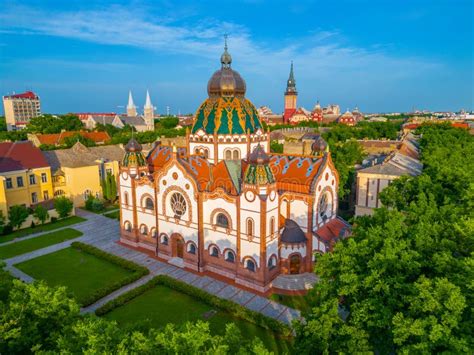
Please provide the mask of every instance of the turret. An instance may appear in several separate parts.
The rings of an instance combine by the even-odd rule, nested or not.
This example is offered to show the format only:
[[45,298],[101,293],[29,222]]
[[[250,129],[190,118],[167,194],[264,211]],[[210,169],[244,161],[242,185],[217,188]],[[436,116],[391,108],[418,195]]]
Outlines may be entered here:
[[144,119],[148,127],[149,126],[154,127],[154,108],[151,102],[151,98],[150,97],[149,92],[147,89],[146,97],[146,101],[144,107]]
[[142,145],[133,138],[132,137],[125,147],[126,152],[122,161],[122,170],[128,170],[129,175],[133,178],[142,173],[147,171],[147,164],[144,156],[142,152]]

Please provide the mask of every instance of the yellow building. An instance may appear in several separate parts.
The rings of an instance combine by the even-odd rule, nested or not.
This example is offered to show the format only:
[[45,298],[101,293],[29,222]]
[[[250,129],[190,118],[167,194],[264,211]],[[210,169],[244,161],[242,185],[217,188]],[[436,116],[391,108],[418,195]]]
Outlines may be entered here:
[[90,194],[101,199],[102,195],[101,180],[109,173],[117,176],[119,171],[119,162],[122,158],[124,154],[123,146],[115,145],[96,147],[86,147],[79,142],[69,149],[49,151],[43,152],[52,170],[53,182],[54,196],[65,196],[72,199],[76,207],[82,207]]
[[41,202],[47,201],[53,198],[53,190],[51,170],[47,161],[40,150],[28,141],[22,142],[12,142],[0,143],[0,210],[7,218],[9,206],[20,205],[31,206]]

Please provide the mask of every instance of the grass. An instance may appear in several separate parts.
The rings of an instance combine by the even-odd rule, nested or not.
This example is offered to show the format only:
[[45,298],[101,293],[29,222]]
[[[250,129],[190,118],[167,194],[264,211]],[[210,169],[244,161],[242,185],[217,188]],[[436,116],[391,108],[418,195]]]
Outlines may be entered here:
[[276,302],[287,306],[292,308],[297,309],[304,313],[305,312],[310,311],[311,307],[307,296],[292,296],[277,294],[272,294],[270,298],[271,299]]
[[45,280],[48,285],[53,286],[66,286],[80,304],[91,294],[102,288],[128,277],[133,271],[129,270],[105,260],[71,247],[14,265],[14,266],[36,279]]
[[0,247],[0,259],[7,259],[19,255],[23,254],[68,240],[81,236],[83,233],[74,229],[70,228],[66,228],[58,231],[53,232],[29,239],[17,242]]
[[287,340],[283,339],[277,338],[274,333],[244,320],[236,318],[224,311],[218,309],[216,314],[208,318],[204,317],[205,313],[211,311],[212,307],[185,294],[169,288],[163,285],[158,285],[133,299],[124,305],[119,307],[104,315],[105,319],[116,320],[120,326],[132,326],[135,324],[144,324],[152,328],[159,328],[164,326],[169,323],[181,324],[187,321],[192,321],[203,320],[209,322],[212,334],[223,334],[225,331],[225,325],[232,322],[236,324],[241,331],[244,338],[250,339],[256,336],[260,338],[268,348],[276,353],[289,353],[291,350],[291,345]]
[[43,225],[39,225],[31,229],[31,227],[19,230],[4,236],[0,236],[0,244],[6,242],[29,235],[36,233],[44,232],[54,230],[63,227],[68,226],[82,222],[87,220],[83,218],[78,216],[72,216],[62,219],[58,220],[54,222],[47,223]]
[[113,219],[119,220],[120,218],[120,210],[115,210],[115,211],[107,213],[102,214],[106,217]]

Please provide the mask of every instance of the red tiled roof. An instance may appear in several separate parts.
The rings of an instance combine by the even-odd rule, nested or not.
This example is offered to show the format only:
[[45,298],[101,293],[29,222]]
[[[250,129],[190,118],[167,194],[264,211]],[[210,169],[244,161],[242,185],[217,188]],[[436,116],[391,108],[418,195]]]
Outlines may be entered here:
[[272,154],[270,161],[270,167],[275,177],[279,189],[287,191],[308,193],[310,191],[311,185],[318,172],[323,160],[322,158],[316,158],[305,156],[292,156],[281,154]]
[[110,137],[107,132],[97,132],[67,131],[69,132],[64,132],[56,134],[37,134],[36,136],[40,143],[40,144],[57,145],[62,144],[65,138],[73,136],[79,134],[85,138],[89,139],[97,143],[105,143],[109,141]]
[[30,141],[20,141],[18,142],[12,142],[0,143],[0,172],[4,172],[31,169],[44,167],[48,167],[49,165],[42,153],[40,149],[36,148]]
[[33,99],[37,99],[38,97],[35,93],[31,91],[28,91],[20,94],[16,94],[5,96],[5,98],[16,98]]
[[345,221],[338,217],[333,219],[328,222],[314,233],[318,237],[319,241],[320,239],[331,250],[335,242],[346,237],[350,235],[351,231],[351,226]]

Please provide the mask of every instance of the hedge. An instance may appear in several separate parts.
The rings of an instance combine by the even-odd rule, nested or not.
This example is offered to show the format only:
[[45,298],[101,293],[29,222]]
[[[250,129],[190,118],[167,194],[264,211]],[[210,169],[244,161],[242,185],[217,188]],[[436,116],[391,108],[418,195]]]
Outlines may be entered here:
[[149,269],[145,267],[125,259],[103,251],[93,246],[80,242],[74,242],[70,245],[74,248],[110,262],[133,272],[132,274],[108,286],[99,289],[92,293],[82,301],[82,306],[87,306],[92,304],[109,294],[122,287],[135,281],[148,274],[149,274]]
[[134,289],[110,301],[99,308],[95,312],[98,316],[103,315],[124,304],[137,297],[152,288],[158,285],[162,285],[183,293],[195,298],[209,305],[225,311],[235,317],[240,318],[264,328],[283,335],[284,336],[291,336],[291,328],[281,322],[257,312],[248,309],[232,301],[220,298],[196,287],[177,280],[165,275],[160,275],[155,277],[145,284]]

